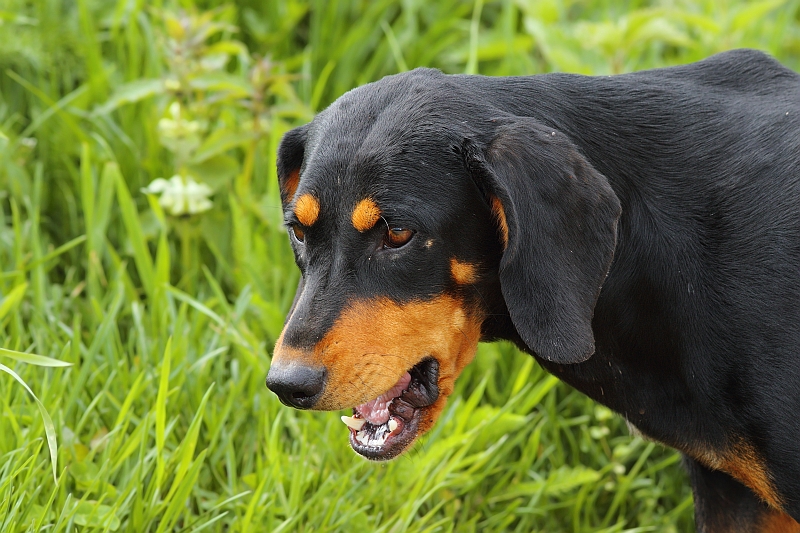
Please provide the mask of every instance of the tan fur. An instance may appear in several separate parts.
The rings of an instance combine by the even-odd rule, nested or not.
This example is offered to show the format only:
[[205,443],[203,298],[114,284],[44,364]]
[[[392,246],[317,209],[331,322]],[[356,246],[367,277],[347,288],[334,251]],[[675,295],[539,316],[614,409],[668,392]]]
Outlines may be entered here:
[[793,519],[788,515],[779,511],[775,511],[775,512],[765,515],[759,523],[757,533],[800,533],[800,524]]
[[299,169],[294,169],[296,170],[291,171],[284,182],[282,187],[282,191],[284,195],[285,202],[289,202],[293,198],[298,186],[299,182]]
[[710,450],[702,450],[691,454],[696,460],[710,468],[726,472],[750,488],[757,495],[775,509],[782,510],[783,504],[772,483],[770,474],[766,467],[765,463],[756,450],[748,443],[741,441],[733,445],[727,451]]
[[279,338],[274,351],[273,364],[295,363],[316,366],[325,366],[328,372],[325,391],[313,409],[334,410],[349,408],[371,400],[390,389],[405,372],[427,357],[433,356],[439,363],[439,398],[433,405],[425,409],[417,431],[419,436],[432,426],[453,390],[456,378],[474,356],[480,336],[481,318],[463,307],[463,302],[450,296],[440,296],[430,300],[398,304],[386,298],[353,302],[344,311],[321,341],[311,350],[301,350],[283,345],[283,335]]
[[307,227],[312,226],[318,219],[320,211],[320,205],[318,199],[310,194],[306,193],[299,197],[295,205],[294,212],[300,223]]
[[451,277],[459,284],[471,284],[476,282],[478,278],[477,269],[476,265],[469,263],[461,262],[454,258],[450,260]]
[[369,198],[365,198],[358,203],[353,212],[351,218],[353,226],[360,232],[366,231],[372,228],[380,218],[381,214],[381,210],[373,200]]
[[497,197],[493,196],[491,198],[491,209],[499,228],[504,250],[507,248],[509,240],[509,230],[504,209],[500,201]]

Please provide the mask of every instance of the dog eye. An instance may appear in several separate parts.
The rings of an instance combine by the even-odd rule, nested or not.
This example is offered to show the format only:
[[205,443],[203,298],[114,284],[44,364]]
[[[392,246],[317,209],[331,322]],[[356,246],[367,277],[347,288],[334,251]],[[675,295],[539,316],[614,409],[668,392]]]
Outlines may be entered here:
[[298,224],[292,224],[291,227],[292,233],[293,231],[294,236],[298,242],[302,243],[304,242],[305,234],[304,229]]
[[385,248],[398,248],[403,246],[409,242],[413,236],[414,232],[412,230],[404,228],[389,228],[384,237],[384,242],[383,244]]

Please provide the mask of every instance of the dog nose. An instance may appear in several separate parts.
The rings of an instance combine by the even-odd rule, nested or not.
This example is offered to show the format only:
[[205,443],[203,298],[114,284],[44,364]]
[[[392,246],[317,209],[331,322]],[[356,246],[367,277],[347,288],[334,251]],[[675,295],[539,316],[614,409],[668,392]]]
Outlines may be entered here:
[[314,367],[294,364],[290,365],[271,365],[266,381],[267,387],[277,395],[283,404],[299,409],[307,409],[313,406],[321,395],[325,385],[327,373],[325,367]]

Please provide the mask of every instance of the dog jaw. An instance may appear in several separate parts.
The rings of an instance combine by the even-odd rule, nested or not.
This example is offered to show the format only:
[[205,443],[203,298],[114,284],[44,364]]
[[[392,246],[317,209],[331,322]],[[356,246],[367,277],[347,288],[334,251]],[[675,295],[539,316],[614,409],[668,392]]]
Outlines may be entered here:
[[481,333],[481,318],[479,313],[465,308],[462,301],[452,296],[442,295],[429,300],[398,303],[386,298],[363,300],[350,303],[322,339],[309,351],[285,345],[282,334],[275,348],[273,364],[294,363],[325,368],[327,372],[326,388],[311,409],[320,410],[348,409],[373,401],[393,389],[405,374],[427,359],[434,358],[437,364],[436,382],[428,384],[438,389],[435,401],[429,405],[415,406],[413,435],[405,435],[402,448],[385,457],[377,454],[368,458],[381,460],[392,458],[406,449],[435,423],[453,390],[456,379],[474,356]]

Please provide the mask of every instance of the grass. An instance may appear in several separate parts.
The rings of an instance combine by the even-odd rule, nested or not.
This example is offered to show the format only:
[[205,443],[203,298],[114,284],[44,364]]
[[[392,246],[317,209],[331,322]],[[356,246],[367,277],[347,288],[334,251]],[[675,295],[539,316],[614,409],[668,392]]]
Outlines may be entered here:
[[[797,70],[800,64],[800,1],[568,1],[281,1],[241,0],[225,5],[210,0],[178,1],[6,0],[0,7],[0,366],[0,530],[5,532],[362,531],[531,531],[678,532],[693,530],[690,489],[675,452],[628,435],[623,420],[544,373],[531,359],[505,344],[482,345],[436,428],[408,454],[390,464],[372,464],[354,456],[337,414],[300,412],[283,407],[264,386],[271,351],[298,278],[282,226],[274,167],[275,149],[282,133],[354,86],[403,69],[425,64],[449,71],[504,75],[566,70],[599,75],[686,62],[738,45],[766,49]],[[157,195],[142,192],[154,179],[176,176],[208,185],[213,208],[192,216],[174,216]],[[51,417],[58,459],[53,463],[40,404]]]

